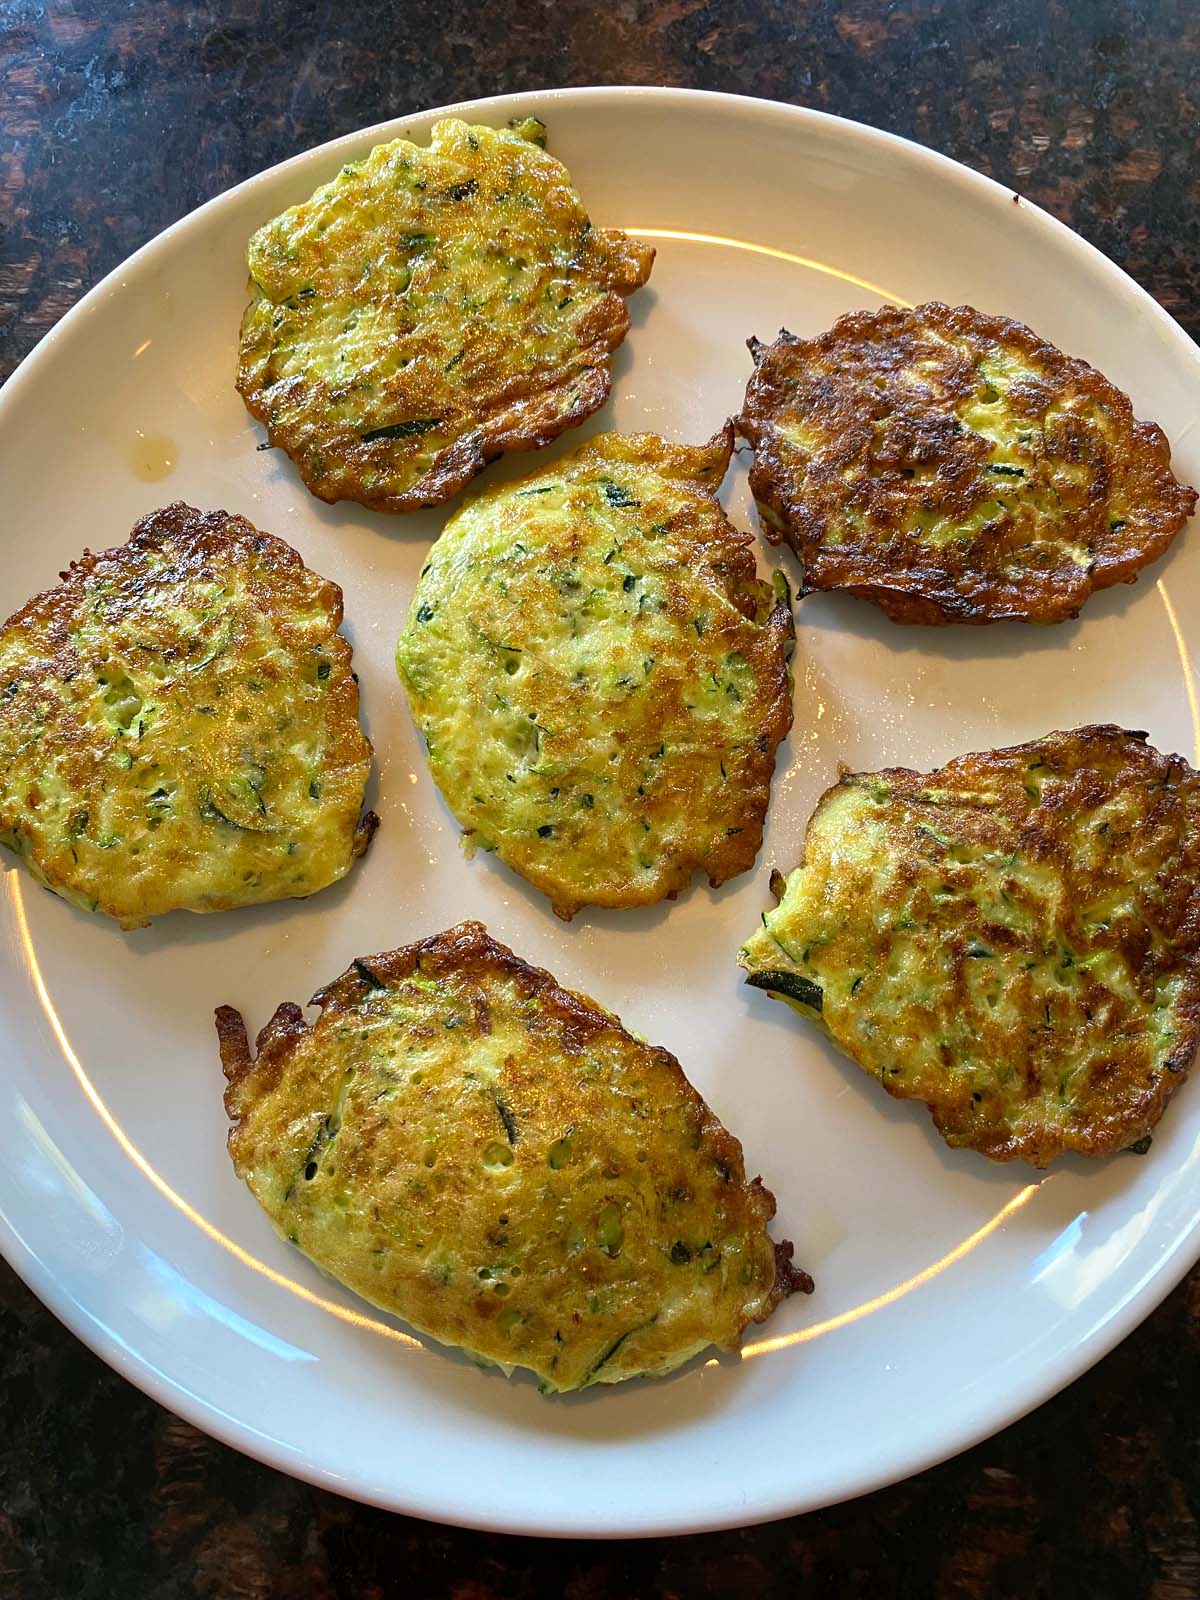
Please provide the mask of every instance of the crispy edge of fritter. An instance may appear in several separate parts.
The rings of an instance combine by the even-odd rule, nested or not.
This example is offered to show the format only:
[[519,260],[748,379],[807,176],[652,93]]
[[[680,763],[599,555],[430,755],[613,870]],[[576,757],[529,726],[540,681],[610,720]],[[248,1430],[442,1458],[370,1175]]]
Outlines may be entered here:
[[[559,1036],[580,1049],[602,1036],[617,1032],[624,1043],[646,1050],[671,1077],[681,1098],[689,1098],[704,1111],[700,1131],[702,1146],[732,1173],[743,1173],[739,1188],[749,1215],[756,1215],[765,1231],[776,1212],[775,1198],[759,1177],[746,1181],[741,1142],[722,1124],[686,1076],[677,1058],[663,1047],[649,1045],[631,1035],[618,1018],[589,997],[563,988],[549,972],[524,962],[476,921],[465,921],[449,929],[406,946],[354,960],[340,976],[316,992],[309,1003],[322,1009],[321,1022],[334,1020],[342,1009],[352,1012],[365,991],[403,982],[424,962],[423,972],[442,972],[484,984],[491,980],[510,980],[526,998],[536,998],[539,1008],[556,1026]],[[284,1001],[260,1031],[252,1053],[242,1013],[225,1004],[215,1009],[215,1021],[221,1065],[227,1082],[223,1103],[230,1122],[227,1144],[236,1173],[245,1181],[239,1157],[239,1131],[257,1096],[277,1088],[287,1069],[289,1057],[311,1029],[298,1005]],[[790,1294],[813,1292],[812,1276],[794,1264],[792,1242],[772,1240],[776,1271],[774,1289],[760,1313],[741,1322],[738,1338],[750,1323],[763,1323]]]
[[[925,1103],[937,1131],[951,1148],[969,1148],[997,1163],[1021,1160],[1040,1170],[1058,1156],[1071,1153],[1098,1160],[1126,1151],[1142,1153],[1172,1098],[1187,1078],[1200,1044],[1200,893],[1195,894],[1189,908],[1189,939],[1182,959],[1188,982],[1176,1008],[1182,1036],[1155,1075],[1154,1085],[1124,1119],[1069,1143],[1056,1134],[1048,1138],[1033,1133],[988,1141],[960,1138],[958,1121],[969,1109],[969,1091],[935,1101],[895,1084],[888,1074],[877,1079],[893,1098]],[[826,805],[841,793],[846,783],[879,779],[906,797],[918,799],[932,788],[951,787],[964,776],[975,786],[1005,758],[1039,756],[1050,748],[1063,764],[1070,753],[1074,770],[1086,764],[1089,752],[1121,741],[1128,755],[1144,766],[1146,781],[1170,785],[1198,776],[1184,757],[1164,754],[1148,743],[1147,733],[1110,724],[1089,724],[1074,730],[1056,731],[1018,745],[964,754],[927,773],[903,767],[860,773],[846,771],[821,794],[809,819],[798,870],[807,865],[808,837]],[[745,982],[790,1005],[815,1022],[840,1052],[874,1078],[877,1074],[829,1031],[819,1011],[769,986],[770,972],[749,973]],[[773,870],[769,887],[777,903],[784,897],[787,878]]]
[[[174,501],[137,519],[126,543],[97,552],[86,550],[60,572],[60,582],[34,595],[0,625],[0,637],[13,629],[41,631],[53,645],[52,665],[60,680],[72,670],[73,650],[69,635],[70,622],[82,600],[88,579],[104,564],[128,569],[130,582],[138,582],[138,564],[144,553],[174,541],[188,546],[187,559],[201,565],[208,559],[250,571],[259,564],[264,550],[270,550],[275,567],[290,571],[308,570],[319,583],[330,614],[331,629],[325,648],[338,669],[332,692],[330,723],[338,732],[338,743],[331,747],[334,761],[350,765],[360,741],[364,759],[369,763],[374,749],[360,722],[358,684],[353,672],[351,646],[339,631],[345,614],[341,586],[309,569],[297,551],[285,541],[257,527],[242,516],[221,510],[203,512],[184,501]],[[14,807],[11,813],[0,811],[0,824],[30,842],[31,852],[25,861],[36,877],[54,892],[84,892],[77,886],[60,884],[41,867],[21,811]],[[353,839],[351,859],[360,859],[369,847],[381,820],[372,809],[360,816]],[[94,886],[86,890],[97,902],[97,909],[117,920],[127,932],[148,925],[147,918],[130,919],[119,907],[94,894]],[[252,583],[247,585],[252,597],[258,587]]]
[[[389,442],[365,442],[355,430],[343,428],[341,439],[330,435],[322,447],[322,459],[339,461],[339,471],[313,473],[307,449],[300,442],[307,430],[274,424],[260,389],[240,388],[246,407],[266,429],[268,445],[286,452],[309,491],[329,505],[348,500],[372,510],[399,514],[437,507],[456,497],[489,463],[501,456],[540,449],[588,418],[606,403],[612,388],[612,356],[630,331],[629,311],[615,292],[597,304],[592,343],[576,347],[576,354],[590,363],[583,374],[547,373],[545,382],[532,394],[520,393],[521,379],[514,380],[500,410],[474,420],[412,485],[401,493],[377,493],[367,489],[363,481],[367,471],[374,471]],[[556,402],[568,381],[576,386],[576,399],[569,409],[561,410]],[[304,387],[299,375],[271,388],[277,396],[285,388]]]
[[[697,872],[702,872],[713,889],[753,867],[762,844],[779,746],[791,731],[794,718],[794,694],[790,662],[796,627],[790,599],[778,593],[774,605],[759,625],[762,630],[760,655],[775,663],[771,675],[756,674],[756,685],[763,709],[740,792],[745,798],[746,811],[738,813],[739,833],[723,835],[707,856],[690,855],[664,862],[647,891],[631,884],[625,892],[576,902],[556,893],[554,874],[524,875],[551,899],[557,916],[568,921],[587,904],[609,909],[633,909],[675,899],[690,886]],[[728,600],[751,621],[757,606],[758,575],[753,537],[735,527],[720,504],[719,492],[734,447],[733,426],[729,422],[710,442],[685,451],[697,463],[685,482],[716,511],[716,522],[699,547],[713,567],[722,566]],[[685,466],[685,452],[671,444],[649,467],[661,471],[666,460],[676,467]],[[634,435],[621,438],[667,444],[656,435]],[[719,539],[724,551],[720,561],[707,555]],[[724,459],[720,473],[705,458]]]
[[[625,888],[577,898],[557,871],[532,864],[515,864],[507,850],[496,850],[500,859],[548,898],[557,917],[568,922],[583,908],[635,909],[677,899],[702,871],[713,890],[754,866],[762,844],[779,746],[788,736],[794,721],[794,689],[790,665],[796,627],[789,591],[782,591],[782,579],[772,608],[758,625],[762,631],[760,656],[775,663],[772,674],[756,673],[756,684],[763,710],[740,789],[747,809],[738,813],[739,831],[723,835],[705,856],[694,853],[663,859],[658,870],[640,886],[630,880]],[[637,470],[647,470],[692,490],[705,509],[717,513],[714,523],[695,544],[709,566],[722,568],[728,601],[750,622],[759,611],[758,587],[768,581],[758,578],[754,538],[733,525],[720,503],[719,494],[734,447],[734,425],[730,422],[700,446],[679,445],[651,432],[601,434],[581,444],[574,453],[543,469],[550,474],[577,467],[616,461]],[[491,496],[503,500],[528,479],[485,489],[464,502],[464,510]],[[708,553],[720,546],[721,556]],[[441,792],[457,818],[448,796]]]
[[[1135,583],[1140,570],[1161,557],[1194,513],[1198,493],[1173,477],[1168,439],[1156,423],[1135,418],[1129,397],[1083,359],[1069,356],[1018,321],[963,305],[952,308],[936,301],[909,309],[895,307],[849,313],[820,335],[804,340],[783,329],[771,346],[753,337],[748,342],[755,365],[737,423],[739,433],[754,448],[750,487],[761,511],[763,533],[770,543],[787,542],[804,566],[802,593],[838,589],[877,604],[894,623],[925,625],[1023,620],[1045,624],[1073,618],[1092,594],[1120,582]],[[822,543],[823,522],[844,500],[814,493],[805,476],[788,463],[786,442],[781,448],[773,418],[786,407],[789,372],[802,363],[824,364],[842,347],[858,350],[880,331],[902,332],[908,326],[916,336],[932,331],[953,343],[975,341],[1016,351],[1028,365],[1037,366],[1050,384],[1084,394],[1129,429],[1130,500],[1138,509],[1140,541],[1113,539],[1078,581],[1050,599],[1031,605],[1018,584],[983,583],[967,597],[946,582],[946,563],[931,559],[917,572],[894,573],[880,560],[876,576],[873,558]],[[819,424],[830,438],[863,419],[855,393],[842,389],[821,408]],[[960,478],[964,513],[981,479],[978,471]]]
[[[337,471],[312,471],[305,426],[275,425],[266,396],[244,351],[245,325],[258,300],[252,298],[243,315],[236,386],[248,410],[267,430],[267,446],[284,450],[309,490],[327,504],[349,500],[373,510],[399,514],[435,507],[453,499],[487,464],[503,455],[539,449],[584,421],[607,402],[612,386],[612,357],[627,336],[631,323],[624,299],[649,281],[657,249],[615,228],[595,228],[591,237],[603,248],[606,290],[585,319],[568,369],[546,372],[535,392],[528,393],[528,375],[515,373],[500,397],[500,409],[472,420],[423,474],[401,493],[373,492],[364,485],[366,473],[387,475],[392,442],[381,438],[368,443],[350,426],[327,435],[321,446],[322,460],[337,460]],[[300,374],[269,388],[273,396],[302,393],[308,386]],[[576,399],[567,411],[556,404],[567,384],[575,385]],[[424,155],[437,148],[430,145],[413,147]],[[576,369],[580,358],[588,363],[582,374]],[[565,179],[574,188],[569,172],[563,167]],[[251,294],[259,295],[251,278]]]

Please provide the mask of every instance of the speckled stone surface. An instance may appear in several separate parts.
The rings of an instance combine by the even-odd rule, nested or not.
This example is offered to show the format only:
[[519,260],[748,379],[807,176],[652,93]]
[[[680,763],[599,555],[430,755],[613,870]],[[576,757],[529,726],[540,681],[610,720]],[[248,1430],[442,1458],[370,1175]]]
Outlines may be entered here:
[[[451,0],[339,5],[328,0],[0,0],[0,374],[5,376],[90,284],[169,223],[218,191],[287,155],[358,126],[468,96],[557,85],[624,82],[683,85],[754,94],[830,110],[914,137],[989,173],[1069,222],[1130,272],[1195,336],[1200,330],[1200,7],[1192,0],[632,0]],[[808,1596],[957,1600],[1186,1600],[1200,1594],[1200,1279],[1195,1273],[1133,1337],[1066,1393],[988,1443],[907,1483],[836,1509],[740,1533],[612,1545],[515,1540],[450,1530],[360,1508],[241,1458],[159,1409],[90,1356],[0,1267],[0,1600],[385,1600],[673,1599]]]

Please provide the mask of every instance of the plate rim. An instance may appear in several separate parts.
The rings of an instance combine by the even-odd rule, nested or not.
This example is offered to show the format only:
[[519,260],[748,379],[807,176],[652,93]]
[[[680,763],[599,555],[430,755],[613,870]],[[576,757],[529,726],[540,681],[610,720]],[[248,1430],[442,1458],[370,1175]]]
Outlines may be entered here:
[[[1181,1232],[1124,1300],[1083,1336],[1037,1365],[1037,1380],[1013,1404],[1011,1386],[1001,1391],[1005,1398],[974,1409],[960,1426],[942,1428],[937,1443],[889,1453],[885,1467],[858,1475],[852,1487],[836,1484],[812,1497],[784,1489],[750,1507],[736,1504],[737,1488],[731,1483],[728,1509],[693,1520],[648,1512],[598,1523],[553,1513],[515,1518],[426,1502],[410,1487],[402,1498],[374,1480],[347,1477],[310,1458],[286,1460],[282,1449],[151,1363],[98,1320],[27,1244],[16,1222],[0,1208],[0,1252],[31,1292],[84,1346],[152,1400],[215,1439],[281,1473],[374,1507],[449,1525],[524,1536],[602,1540],[691,1534],[757,1525],[859,1498],[949,1460],[1024,1418],[1102,1360],[1166,1298],[1200,1258],[1200,1222]],[[914,157],[931,169],[940,183],[1019,202],[1026,222],[1050,240],[1065,243],[1095,270],[1115,281],[1175,344],[1200,379],[1200,347],[1146,289],[1084,237],[1025,196],[945,154],[899,134],[821,110],[754,96],[680,87],[617,84],[523,90],[412,110],[308,147],[215,194],[150,238],[93,285],[21,360],[0,389],[0,430],[37,368],[88,316],[94,315],[131,269],[188,230],[202,230],[211,211],[322,155],[400,135],[414,122],[461,115],[491,117],[535,105],[539,108],[590,100],[623,104],[635,99],[806,125]]]

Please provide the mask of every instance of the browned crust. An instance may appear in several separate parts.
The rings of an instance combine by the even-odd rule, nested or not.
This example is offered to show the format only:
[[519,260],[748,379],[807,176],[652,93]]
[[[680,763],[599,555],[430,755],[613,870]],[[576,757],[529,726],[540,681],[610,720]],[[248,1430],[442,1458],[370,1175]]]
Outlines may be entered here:
[[776,1263],[776,1288],[780,1291],[773,1305],[795,1293],[811,1294],[815,1286],[811,1275],[793,1262],[794,1246],[791,1241],[778,1241],[774,1244]]
[[258,1079],[257,1092],[261,1093],[278,1082],[288,1053],[298,1038],[309,1030],[301,1008],[293,1002],[283,1002],[260,1031],[251,1054],[245,1020],[235,1008],[223,1004],[215,1010],[215,1022],[222,1065],[228,1084],[225,1099],[226,1108],[235,1129],[238,1118],[233,1106],[240,1103],[241,1092],[252,1075]]
[[[321,433],[316,468],[313,453],[316,443],[309,427],[273,421],[275,409],[285,409],[290,392],[322,387],[317,379],[306,384],[298,375],[265,391],[240,372],[237,386],[249,411],[266,428],[268,445],[282,449],[292,461],[309,491],[327,504],[349,499],[379,512],[406,513],[440,505],[455,497],[488,463],[502,455],[540,449],[603,407],[611,391],[613,354],[627,335],[631,320],[621,297],[612,292],[599,301],[594,314],[596,341],[579,353],[586,369],[543,373],[538,387],[530,389],[528,377],[515,379],[506,392],[492,399],[493,411],[481,417],[465,412],[455,422],[460,435],[436,456],[432,466],[403,493],[382,493],[367,489],[364,478],[395,465],[396,444],[385,440],[366,443],[355,429],[330,427]],[[576,396],[568,410],[559,409],[558,398],[569,384]]]
[[[770,541],[785,539],[803,563],[806,590],[843,590],[873,602],[897,623],[933,624],[1015,619],[1049,623],[1074,616],[1091,593],[1120,582],[1134,582],[1140,569],[1163,554],[1195,510],[1197,494],[1171,474],[1169,444],[1158,425],[1135,419],[1129,398],[1086,362],[1067,356],[1018,321],[933,301],[915,308],[851,313],[814,339],[799,339],[783,330],[772,346],[749,341],[756,367],[748,386],[738,430],[756,449],[750,481]],[[1007,396],[1017,414],[1050,429],[1056,458],[1089,470],[1082,500],[1062,510],[1054,532],[1090,550],[1090,567],[1079,566],[1064,550],[1016,573],[1007,570],[1017,542],[1011,521],[999,517],[970,539],[933,547],[901,529],[914,506],[957,520],[998,493],[998,480],[984,473],[988,442],[958,424],[954,407],[970,398],[978,383],[976,361],[999,346],[1015,354],[1038,375],[1014,383]],[[1045,414],[1071,395],[1106,412],[1117,443],[1063,410],[1049,423]],[[797,419],[821,441],[807,458],[780,434],[779,424]],[[900,377],[920,356],[940,363],[923,397]],[[839,541],[825,542],[828,531],[850,505],[863,520],[858,534],[838,520]],[[1049,484],[1044,454],[1026,463],[1029,486]],[[912,482],[912,473],[936,467],[934,481]],[[1120,506],[1120,519],[1110,518],[1110,504]]]
[[[1072,854],[1069,833],[1075,809],[1097,802],[1109,787],[1135,784],[1148,804],[1138,830],[1181,831],[1181,852],[1160,864],[1153,887],[1163,893],[1156,920],[1174,969],[1183,971],[1186,983],[1172,1010],[1180,1039],[1160,1069],[1142,1080],[1138,1040],[1116,1039],[1096,1088],[1092,1121],[1064,1136],[1062,1128],[1039,1122],[1020,1134],[1004,1121],[982,1122],[971,1101],[970,1087],[947,1076],[936,1099],[898,1085],[886,1072],[879,1080],[896,1099],[924,1099],[938,1132],[952,1145],[970,1148],[998,1162],[1021,1159],[1040,1169],[1066,1150],[1092,1158],[1107,1157],[1145,1142],[1187,1077],[1200,1043],[1200,782],[1183,757],[1163,754],[1147,743],[1146,733],[1101,723],[1049,735],[1012,747],[966,754],[929,773],[896,767],[869,774],[846,774],[820,797],[808,827],[843,784],[883,780],[902,804],[935,817],[938,828],[948,827],[930,792],[986,789],[999,797],[999,809],[1019,831],[1023,849],[1059,873],[1072,890],[1060,909],[1069,943],[1114,948],[1128,964],[1136,982],[1152,989],[1165,955],[1153,955],[1146,930],[1125,937],[1084,928],[1081,912],[1091,899],[1090,886]],[[1035,803],[1020,781],[1030,759],[1042,757],[1072,777]],[[956,963],[956,982],[962,982],[963,956],[971,929],[965,929]]]
[[[51,630],[56,638],[67,636],[71,606],[83,597],[87,579],[102,568],[141,570],[143,554],[175,545],[179,573],[202,572],[216,559],[224,566],[241,566],[249,571],[259,566],[295,571],[305,570],[301,556],[283,540],[257,528],[246,519],[222,510],[203,512],[181,500],[145,514],[136,522],[126,543],[94,553],[87,549],[60,574],[60,583],[34,596],[8,618],[3,629],[35,623]],[[320,579],[319,603],[329,611],[337,628],[343,619],[342,589],[329,579]],[[141,592],[154,586],[154,579],[145,576],[140,585]],[[251,592],[259,597],[261,589],[251,585]]]
[[363,815],[356,830],[353,851],[355,859],[359,859],[368,851],[380,824],[380,819],[377,813],[372,810],[368,810]]
[[762,711],[758,733],[744,759],[740,790],[746,806],[739,814],[740,832],[723,836],[701,861],[680,863],[680,879],[664,896],[675,899],[680,889],[686,886],[699,864],[713,889],[752,867],[761,848],[778,748],[790,731],[794,718],[792,685],[787,663],[786,648],[794,639],[794,620],[791,605],[781,599],[768,615],[755,666]]
[[[94,554],[87,550],[60,573],[61,583],[36,595],[5,621],[1,631],[45,629],[54,646],[52,668],[59,677],[73,670],[74,654],[70,636],[72,620],[85,596],[87,582],[96,573],[122,582],[125,607],[134,608],[161,579],[145,571],[143,558],[147,552],[170,552],[174,560],[173,572],[181,578],[205,576],[220,568],[238,568],[250,575],[258,570],[304,574],[312,580],[314,603],[329,614],[331,630],[326,649],[338,667],[334,689],[338,728],[353,726],[353,740],[363,737],[358,728],[358,689],[352,674],[350,645],[338,631],[345,614],[341,587],[310,571],[297,551],[281,539],[254,526],[246,518],[221,510],[205,512],[179,500],[146,514],[134,525],[127,543]],[[265,609],[271,604],[267,585],[250,577],[246,586],[251,600]],[[276,625],[286,639],[290,629],[287,616],[276,614]],[[338,759],[349,756],[349,744],[334,751]],[[368,827],[363,849],[375,829]]]
[[[220,1056],[224,1073],[230,1086],[235,1086],[253,1070],[254,1058],[251,1053],[244,1019],[236,1009],[223,1004],[215,1010],[215,1020]],[[261,1038],[258,1046],[261,1052]]]
[[[741,1144],[721,1123],[687,1079],[677,1059],[666,1049],[636,1041],[615,1016],[589,998],[561,987],[551,973],[524,962],[476,921],[465,921],[449,929],[403,947],[356,959],[346,971],[314,995],[310,1003],[321,1008],[323,1021],[354,1011],[367,991],[397,986],[417,973],[428,979],[509,979],[526,999],[536,1000],[539,1015],[547,1020],[566,1049],[577,1053],[597,1041],[617,1036],[622,1044],[647,1050],[658,1068],[670,1076],[681,1099],[691,1102],[701,1149],[727,1176],[730,1189],[740,1188],[765,1225],[775,1215],[775,1198],[758,1177],[747,1184]],[[256,1057],[251,1059],[245,1025],[240,1013],[230,1006],[218,1007],[215,1018],[222,1064],[228,1083],[224,1102],[230,1121],[229,1145],[235,1151],[239,1121],[252,1102],[280,1082],[288,1057],[309,1027],[295,1003],[282,1003],[257,1037]],[[786,1241],[776,1244],[776,1282],[768,1303],[755,1321],[761,1322],[791,1292],[811,1292],[812,1279],[791,1264],[792,1245]],[[479,999],[486,1008],[486,994],[481,985]]]
[[[778,748],[793,727],[794,711],[790,659],[795,637],[795,620],[790,600],[779,597],[766,618],[752,657],[760,726],[738,776],[739,792],[746,797],[746,809],[739,814],[740,832],[724,836],[701,864],[713,889],[753,866],[761,847]],[[726,546],[720,561],[728,577],[730,597],[748,619],[756,615],[757,563],[752,538],[731,524],[718,499],[721,478],[707,486],[719,513]],[[735,443],[734,424],[730,421],[711,443],[715,447],[722,438],[727,445],[726,467]],[[689,881],[696,864],[687,863],[683,886]],[[676,888],[666,898],[675,898]]]
[[[724,833],[703,855],[683,854],[663,867],[644,888],[631,881],[622,892],[592,895],[587,901],[565,902],[551,872],[544,873],[542,883],[531,873],[525,874],[553,898],[555,913],[568,922],[585,903],[612,909],[630,909],[676,898],[689,887],[697,871],[702,871],[713,889],[754,866],[761,847],[779,746],[788,735],[794,721],[793,688],[789,663],[796,627],[790,600],[779,597],[767,615],[749,656],[755,687],[759,729],[751,744],[739,752],[739,767],[730,779],[743,804],[737,815],[738,831]],[[758,614],[760,585],[752,537],[732,525],[720,504],[719,491],[734,445],[734,425],[730,422],[700,449],[722,462],[721,470],[699,473],[691,480],[695,489],[711,501],[719,521],[703,553],[703,559],[724,575],[730,600],[749,621]]]

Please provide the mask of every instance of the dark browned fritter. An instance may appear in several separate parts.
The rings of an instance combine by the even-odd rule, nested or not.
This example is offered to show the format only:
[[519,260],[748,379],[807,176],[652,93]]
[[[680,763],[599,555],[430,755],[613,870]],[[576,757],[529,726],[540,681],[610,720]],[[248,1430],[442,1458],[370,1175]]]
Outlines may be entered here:
[[1160,754],[1139,734],[1103,725],[1061,732],[1011,748],[966,755],[929,774],[903,769],[845,775],[822,797],[808,825],[803,858],[740,954],[752,984],[789,1001],[896,1097],[924,1100],[945,1140],[1000,1160],[1021,1158],[1040,1168],[1066,1150],[1097,1158],[1144,1144],[1191,1067],[1200,1034],[1200,776],[1180,757]]
[[756,365],[738,426],[755,451],[750,480],[769,540],[785,539],[803,563],[806,590],[845,590],[877,604],[896,622],[934,624],[1018,619],[1046,623],[1072,618],[1095,590],[1135,579],[1141,568],[1161,556],[1192,514],[1197,494],[1172,476],[1168,441],[1157,424],[1135,420],[1129,399],[1083,360],[1069,357],[1012,319],[934,302],[910,310],[893,308],[847,315],[818,337],[803,340],[783,331],[772,346],[750,341]]

